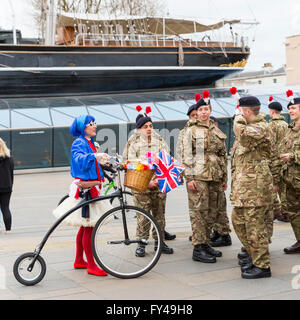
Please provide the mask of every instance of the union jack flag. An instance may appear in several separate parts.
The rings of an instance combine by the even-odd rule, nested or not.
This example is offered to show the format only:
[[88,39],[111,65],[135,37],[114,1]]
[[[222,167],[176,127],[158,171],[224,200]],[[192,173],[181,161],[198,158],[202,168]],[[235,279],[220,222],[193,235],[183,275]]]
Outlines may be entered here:
[[155,162],[153,164],[154,168],[158,181],[161,192],[166,193],[174,189],[182,184],[181,177],[180,179],[180,174],[184,169],[183,165],[179,163],[165,151],[163,149],[156,158]]

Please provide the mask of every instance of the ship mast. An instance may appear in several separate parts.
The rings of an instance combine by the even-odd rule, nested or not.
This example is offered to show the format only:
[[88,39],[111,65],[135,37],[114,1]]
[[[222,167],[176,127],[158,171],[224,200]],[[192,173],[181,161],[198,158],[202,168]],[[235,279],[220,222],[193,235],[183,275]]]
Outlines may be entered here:
[[11,8],[12,14],[13,34],[13,42],[15,46],[17,43],[16,31],[15,22],[15,14],[13,6],[11,0],[9,0],[9,4]]
[[45,43],[45,45],[53,46],[55,44],[56,24],[56,12],[57,0],[48,0],[47,10],[46,21]]

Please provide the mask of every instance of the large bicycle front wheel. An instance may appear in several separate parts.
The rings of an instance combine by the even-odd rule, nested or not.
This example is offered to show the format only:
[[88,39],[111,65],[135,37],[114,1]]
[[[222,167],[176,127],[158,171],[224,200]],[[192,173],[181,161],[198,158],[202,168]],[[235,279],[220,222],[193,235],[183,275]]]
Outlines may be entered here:
[[[162,249],[162,242],[161,231],[157,222],[149,213],[142,209],[134,206],[124,206],[123,210],[120,206],[110,210],[100,218],[94,228],[92,235],[92,248],[94,257],[98,264],[107,272],[115,277],[124,278],[136,278],[150,271],[156,264],[160,257]],[[145,257],[136,256],[136,249],[139,244],[145,245]]]

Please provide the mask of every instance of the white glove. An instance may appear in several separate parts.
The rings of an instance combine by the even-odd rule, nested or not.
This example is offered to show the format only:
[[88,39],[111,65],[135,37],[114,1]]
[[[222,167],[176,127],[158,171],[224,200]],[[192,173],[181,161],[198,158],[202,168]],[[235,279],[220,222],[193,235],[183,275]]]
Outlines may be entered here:
[[96,153],[94,154],[97,160],[102,165],[107,165],[109,162],[111,157],[108,154],[104,153]]

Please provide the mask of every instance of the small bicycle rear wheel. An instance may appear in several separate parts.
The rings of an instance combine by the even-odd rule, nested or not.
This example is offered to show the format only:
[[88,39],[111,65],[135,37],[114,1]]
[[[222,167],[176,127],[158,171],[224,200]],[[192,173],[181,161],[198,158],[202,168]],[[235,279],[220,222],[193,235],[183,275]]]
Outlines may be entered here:
[[44,278],[46,271],[46,264],[43,258],[39,255],[35,261],[33,269],[30,271],[28,271],[28,268],[32,261],[36,253],[30,252],[29,253],[25,253],[18,258],[15,262],[13,268],[13,273],[17,281],[24,285],[28,286],[32,286],[38,283]]
[[[107,272],[113,276],[126,279],[139,277],[151,270],[156,264],[160,257],[162,249],[162,239],[160,227],[155,219],[149,213],[142,209],[134,206],[124,206],[123,210],[120,206],[110,210],[100,218],[94,228],[92,235],[92,249],[94,257],[98,264]],[[145,244],[145,257],[136,256],[136,251],[138,244]],[[139,233],[147,234],[148,230],[149,237],[145,235],[144,239],[137,235],[137,223],[139,227]],[[127,232],[128,237],[124,236]]]

